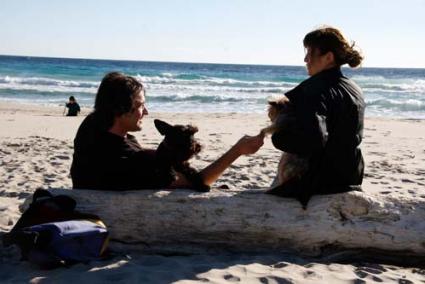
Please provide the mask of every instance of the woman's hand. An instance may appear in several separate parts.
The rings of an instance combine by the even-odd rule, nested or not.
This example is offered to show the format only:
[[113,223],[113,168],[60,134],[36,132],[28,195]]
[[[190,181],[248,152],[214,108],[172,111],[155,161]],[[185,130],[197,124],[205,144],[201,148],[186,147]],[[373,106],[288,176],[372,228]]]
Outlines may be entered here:
[[263,132],[260,132],[258,135],[254,136],[250,136],[246,135],[241,138],[234,146],[237,151],[240,155],[247,155],[256,153],[261,147],[264,143],[264,138],[265,136]]

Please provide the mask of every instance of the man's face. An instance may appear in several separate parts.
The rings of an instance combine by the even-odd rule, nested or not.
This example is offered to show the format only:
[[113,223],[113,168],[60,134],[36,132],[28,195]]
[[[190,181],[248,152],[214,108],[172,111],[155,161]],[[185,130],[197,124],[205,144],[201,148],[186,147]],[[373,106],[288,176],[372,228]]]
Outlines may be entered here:
[[304,60],[307,69],[308,75],[312,76],[322,71],[331,67],[333,59],[333,56],[331,59],[329,52],[325,54],[321,55],[319,51],[319,50],[308,47],[306,49],[306,54]]
[[132,108],[129,112],[122,115],[118,118],[123,129],[127,131],[140,131],[142,128],[142,118],[146,115],[148,115],[148,111],[145,105],[145,96],[143,90],[138,93],[134,94],[132,100]]

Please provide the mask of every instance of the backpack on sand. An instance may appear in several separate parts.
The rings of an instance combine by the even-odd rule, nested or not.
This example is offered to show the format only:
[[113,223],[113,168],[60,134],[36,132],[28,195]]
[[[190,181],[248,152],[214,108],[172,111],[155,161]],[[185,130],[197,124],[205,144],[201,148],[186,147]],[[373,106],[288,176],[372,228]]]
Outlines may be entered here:
[[63,195],[54,196],[49,192],[45,190],[38,190],[34,193],[32,202],[29,207],[22,215],[11,231],[3,236],[3,245],[8,246],[14,244],[18,245],[21,251],[22,260],[27,260],[38,265],[43,268],[53,268],[65,264],[72,264],[78,262],[86,262],[101,259],[105,254],[109,238],[107,228],[97,215],[82,213],[75,210],[76,204],[75,200],[70,197]]

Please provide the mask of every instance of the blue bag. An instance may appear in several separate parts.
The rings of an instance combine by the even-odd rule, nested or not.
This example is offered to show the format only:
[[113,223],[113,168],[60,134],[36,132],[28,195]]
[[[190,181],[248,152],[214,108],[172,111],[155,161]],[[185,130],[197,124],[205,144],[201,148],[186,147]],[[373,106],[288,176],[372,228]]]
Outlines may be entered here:
[[87,262],[91,260],[97,260],[105,256],[109,238],[106,227],[97,215],[79,212],[75,210],[76,206],[76,201],[69,196],[61,195],[54,196],[48,191],[39,189],[34,193],[32,202],[29,207],[22,215],[10,232],[2,235],[3,246],[18,245],[21,251],[22,260],[27,260],[43,268],[48,269],[54,268],[66,264],[72,264],[78,262]]
[[87,220],[72,220],[70,221],[57,222],[41,224],[25,228],[23,229],[27,232],[35,232],[39,234],[37,235],[44,236],[35,242],[35,246],[50,255],[53,255],[66,262],[86,262],[101,258],[108,244],[108,232],[105,226],[99,220],[97,223]]

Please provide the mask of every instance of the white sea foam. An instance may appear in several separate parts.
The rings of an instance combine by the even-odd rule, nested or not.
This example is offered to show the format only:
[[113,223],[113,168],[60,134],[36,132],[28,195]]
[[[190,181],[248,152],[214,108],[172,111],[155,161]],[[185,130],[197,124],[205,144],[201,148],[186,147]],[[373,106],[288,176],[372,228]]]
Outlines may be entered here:
[[57,86],[74,87],[93,88],[97,88],[99,83],[97,82],[83,81],[63,80],[47,78],[39,77],[18,77],[4,76],[0,76],[0,83],[8,84],[23,85],[36,85]]
[[425,79],[413,78],[391,78],[391,79],[380,76],[354,76],[353,80],[358,83],[360,87],[362,87],[364,91],[379,92],[389,92],[412,93],[418,93],[425,94]]
[[378,99],[366,100],[367,105],[370,106],[374,106],[375,108],[388,109],[395,109],[409,111],[424,111],[425,109],[425,101],[417,100],[414,99],[400,100],[381,98]]
[[[181,112],[183,108],[188,110],[211,111],[264,112],[268,97],[283,94],[297,85],[296,82],[265,80],[242,80],[231,78],[224,78],[195,74],[189,74],[164,72],[154,76],[137,75],[137,79],[143,82],[148,90],[148,101],[151,108],[165,111],[169,108],[171,112],[177,107]],[[407,114],[411,117],[420,117],[425,116],[425,79],[419,78],[387,78],[383,76],[357,76],[352,77],[364,91],[367,106],[366,110],[367,114],[394,116],[403,116]],[[68,79],[36,76],[28,77],[10,76],[2,75],[0,79],[0,100],[14,100],[55,104],[62,103],[64,96],[78,94],[79,102],[90,106],[93,105],[94,96],[100,82],[74,79]]]
[[173,76],[168,76],[164,77],[160,76],[145,76],[137,75],[136,77],[142,82],[148,85],[152,84],[159,85],[173,84],[180,85],[212,86],[245,87],[277,87],[288,88],[295,87],[297,83],[287,82],[282,82],[260,81],[247,81],[231,79],[220,78],[214,77],[204,77],[201,79],[179,79]]
[[291,88],[277,87],[253,88],[224,87],[218,86],[200,86],[198,85],[192,86],[175,84],[171,85],[156,85],[151,84],[147,85],[147,90],[161,90],[173,92],[182,92],[186,91],[189,92],[196,92],[201,93],[205,92],[208,93],[210,92],[229,93],[274,93],[278,94],[283,93],[289,90]]
[[1,77],[0,75],[0,90],[17,90],[50,93],[58,92],[63,93],[95,93],[97,88],[98,84],[97,82],[80,81],[64,80],[53,79],[49,78],[35,77],[13,77],[7,76]]
[[93,94],[96,93],[97,88],[92,88],[74,87],[58,86],[28,85],[8,84],[4,84],[0,83],[0,90],[13,90],[30,91],[48,93],[89,93]]

